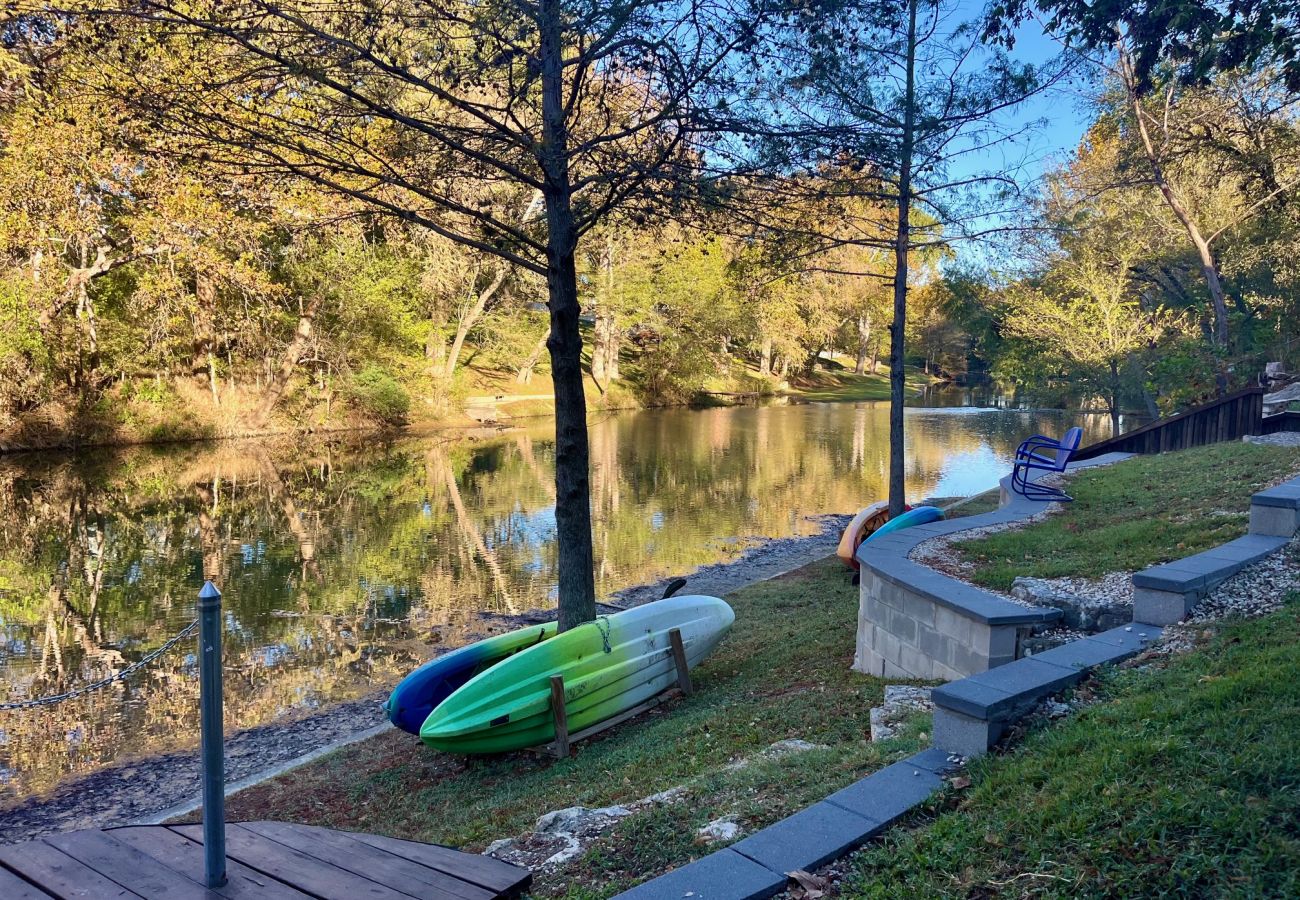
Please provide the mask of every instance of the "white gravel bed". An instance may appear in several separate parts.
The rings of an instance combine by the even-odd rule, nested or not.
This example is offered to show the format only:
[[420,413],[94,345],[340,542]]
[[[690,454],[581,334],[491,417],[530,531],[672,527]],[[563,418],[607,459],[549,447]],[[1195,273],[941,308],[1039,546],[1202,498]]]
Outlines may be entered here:
[[1254,444],[1294,447],[1300,447],[1300,432],[1288,431],[1284,431],[1266,435],[1243,436],[1243,442]]

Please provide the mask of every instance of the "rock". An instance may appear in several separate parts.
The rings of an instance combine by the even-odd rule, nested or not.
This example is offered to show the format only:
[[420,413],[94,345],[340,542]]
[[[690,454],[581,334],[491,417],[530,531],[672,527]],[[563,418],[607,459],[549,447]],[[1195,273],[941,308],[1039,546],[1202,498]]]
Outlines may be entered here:
[[593,809],[577,806],[546,813],[537,820],[533,831],[540,834],[585,833],[593,830],[600,831],[609,828],[620,818],[631,815],[632,811],[622,806],[615,806]]
[[884,701],[882,706],[873,708],[869,712],[870,735],[873,742],[886,740],[894,736],[900,724],[915,713],[928,711],[931,707],[930,688],[907,685],[886,685],[884,689]]
[[[1068,590],[1051,580],[1021,576],[1014,579],[1010,593],[1016,599],[1037,605],[1060,608],[1063,613],[1061,624],[1066,627],[1089,632],[1103,631],[1126,624],[1132,620],[1132,594],[1111,590],[1105,585],[1085,593],[1075,590]],[[1070,587],[1076,589],[1079,585],[1071,582]]]
[[817,744],[799,739],[785,739],[772,744],[763,751],[763,755],[770,758],[777,757],[793,753],[806,752],[811,750],[826,749],[826,745]]
[[1267,415],[1284,410],[1291,402],[1300,401],[1300,382],[1296,382],[1263,396],[1264,414]]
[[656,793],[628,804],[628,809],[635,811],[648,806],[670,804],[679,801],[687,794],[688,790],[685,785],[680,785],[661,792]]
[[697,830],[697,838],[706,843],[713,843],[736,840],[742,833],[742,829],[737,823],[729,819],[721,818],[710,822]]
[[532,831],[515,838],[498,840],[489,845],[485,853],[495,858],[534,870],[556,868],[580,855],[595,838],[611,828],[622,818],[632,814],[632,810],[622,806],[615,806],[592,809],[576,806],[546,813],[538,819]]

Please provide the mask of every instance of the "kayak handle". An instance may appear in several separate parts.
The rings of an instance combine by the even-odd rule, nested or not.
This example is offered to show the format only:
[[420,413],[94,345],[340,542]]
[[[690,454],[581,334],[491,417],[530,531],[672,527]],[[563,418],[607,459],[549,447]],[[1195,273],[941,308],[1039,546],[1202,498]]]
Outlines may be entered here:
[[666,586],[661,599],[667,599],[683,588],[687,583],[687,578],[676,578]]

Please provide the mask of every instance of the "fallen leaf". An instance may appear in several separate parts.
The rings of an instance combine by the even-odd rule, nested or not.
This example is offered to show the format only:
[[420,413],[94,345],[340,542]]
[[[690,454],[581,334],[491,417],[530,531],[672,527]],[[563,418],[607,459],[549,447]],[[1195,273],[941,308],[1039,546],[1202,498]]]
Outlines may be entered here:
[[950,779],[949,782],[952,788],[960,790],[970,786],[972,782],[968,777],[963,776],[959,776]]
[[824,895],[825,880],[802,870],[794,870],[786,874],[803,889],[805,900],[817,900]]

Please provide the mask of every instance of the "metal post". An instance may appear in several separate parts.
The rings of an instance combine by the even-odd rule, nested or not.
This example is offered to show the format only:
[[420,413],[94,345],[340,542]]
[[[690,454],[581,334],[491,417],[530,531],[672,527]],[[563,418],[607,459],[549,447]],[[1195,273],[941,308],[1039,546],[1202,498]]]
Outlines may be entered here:
[[209,579],[199,593],[199,618],[201,743],[203,791],[203,841],[205,853],[205,883],[208,888],[218,888],[226,884],[225,822],[224,817],[224,748],[222,683],[221,593]]

